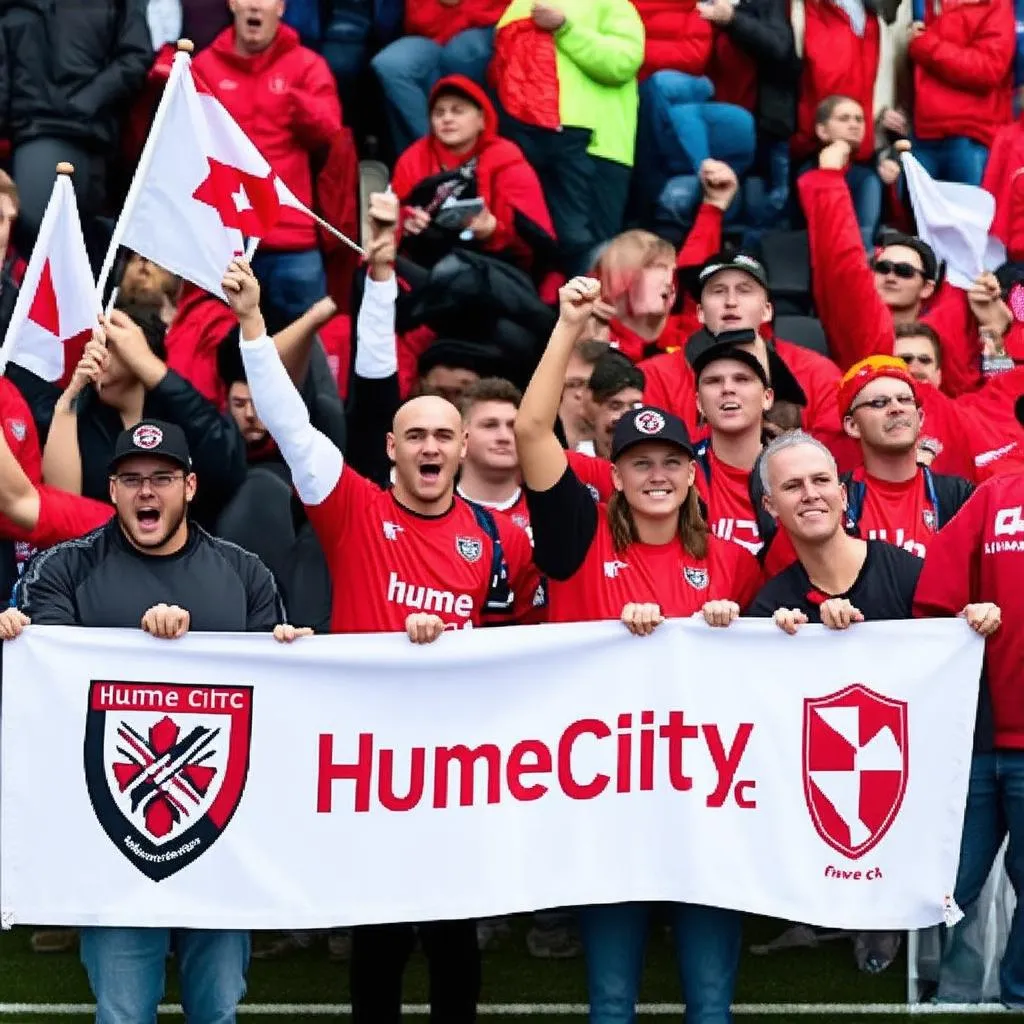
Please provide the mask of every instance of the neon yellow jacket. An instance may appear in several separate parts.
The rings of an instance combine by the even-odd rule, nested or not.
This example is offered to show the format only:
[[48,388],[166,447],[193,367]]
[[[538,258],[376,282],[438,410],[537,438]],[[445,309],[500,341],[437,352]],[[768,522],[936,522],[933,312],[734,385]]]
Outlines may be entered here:
[[501,103],[511,115],[527,123],[544,127],[583,127],[592,131],[589,153],[629,166],[633,165],[638,99],[636,76],[643,62],[646,35],[640,16],[630,0],[555,0],[567,21],[553,34],[537,28],[530,19],[533,0],[512,0],[497,25],[493,71]]

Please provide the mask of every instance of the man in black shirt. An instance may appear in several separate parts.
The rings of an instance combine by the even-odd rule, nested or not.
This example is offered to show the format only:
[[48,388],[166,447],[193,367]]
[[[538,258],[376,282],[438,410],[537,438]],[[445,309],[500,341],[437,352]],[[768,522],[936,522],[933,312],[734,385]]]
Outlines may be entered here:
[[[284,614],[271,573],[254,554],[212,537],[188,519],[187,512],[197,486],[184,433],[178,426],[155,420],[145,420],[119,435],[110,467],[110,498],[117,511],[116,518],[82,538],[57,545],[33,558],[15,589],[15,605],[0,615],[0,638],[11,641],[29,624],[140,628],[156,637],[175,639],[189,631],[273,632],[276,639],[286,642],[312,631],[284,625]],[[244,996],[250,941],[248,932],[180,929],[91,927],[81,929],[81,954],[97,1004],[97,1020],[117,1024],[155,1020],[164,989],[165,961],[173,942],[180,966],[182,997],[188,1019],[205,1022],[234,1020],[236,1003]]]

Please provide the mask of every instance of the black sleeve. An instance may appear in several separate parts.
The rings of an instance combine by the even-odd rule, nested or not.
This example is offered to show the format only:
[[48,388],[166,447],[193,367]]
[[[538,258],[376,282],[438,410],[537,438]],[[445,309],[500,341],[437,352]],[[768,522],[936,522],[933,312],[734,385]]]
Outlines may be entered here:
[[248,577],[244,579],[247,593],[247,632],[272,632],[275,625],[286,622],[286,613],[272,574],[259,558],[251,554],[246,560],[246,572]]
[[917,585],[923,568],[924,560],[894,545],[877,542],[882,545],[889,562],[891,577],[895,583],[900,615],[892,615],[888,618],[905,618],[909,619],[913,617],[913,603]]
[[365,378],[354,374],[351,378],[347,411],[348,427],[348,439],[345,455],[346,462],[361,475],[385,489],[390,486],[391,463],[387,456],[386,437],[401,401],[397,374],[381,379]]
[[525,490],[534,545],[534,561],[541,573],[554,580],[563,581],[569,579],[582,565],[596,534],[599,514],[598,507],[589,490],[568,466],[557,483],[546,491]]
[[951,475],[935,474],[934,479],[939,508],[940,529],[953,518],[974,492],[974,486],[968,481],[962,477]]
[[221,509],[246,478],[247,465],[244,441],[234,421],[229,416],[224,415],[186,380],[172,370],[168,370],[161,382],[146,395],[146,414],[179,425],[185,433],[193,463],[200,485],[197,498],[208,517]]
[[783,4],[778,0],[756,0],[756,2],[739,4],[734,10],[734,17],[726,28],[728,34],[738,46],[751,56],[760,67],[768,67],[777,74],[793,67],[797,59],[793,31]]
[[14,605],[31,619],[34,624],[45,625],[78,625],[76,586],[70,569],[72,551],[63,544],[48,549],[36,555],[28,564],[14,591]]

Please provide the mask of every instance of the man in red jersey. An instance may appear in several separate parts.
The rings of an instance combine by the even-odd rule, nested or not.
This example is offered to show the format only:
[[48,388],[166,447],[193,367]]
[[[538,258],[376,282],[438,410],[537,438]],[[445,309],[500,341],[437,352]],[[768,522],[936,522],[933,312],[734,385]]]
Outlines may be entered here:
[[467,388],[461,402],[462,420],[465,433],[465,454],[463,458],[456,493],[467,501],[510,517],[515,524],[529,534],[529,516],[522,487],[514,433],[515,415],[521,401],[521,392],[510,381],[493,377],[484,378]]
[[[1019,627],[1024,611],[1021,583],[1024,573],[1024,473],[1002,475],[981,484],[958,514],[929,544],[914,600],[914,614],[921,616],[955,615],[968,603],[989,602],[1002,608],[1008,624],[987,640],[982,685],[957,879],[953,898],[967,911],[978,898],[996,856],[1008,833],[1010,840],[1005,865],[1019,905],[1024,894],[1024,693],[1024,631]],[[1024,920],[1015,912],[1000,969],[1001,1001],[1015,1010],[1024,1009]],[[943,955],[943,968],[952,968],[958,945],[958,933],[953,931]],[[938,1001],[954,998],[944,991],[944,969],[940,969]],[[1024,423],[1024,396],[1017,403],[1017,417]]]
[[698,465],[697,484],[705,500],[709,529],[718,537],[738,544],[756,557],[760,557],[765,546],[767,527],[774,536],[774,523],[763,508],[755,469],[762,447],[763,416],[772,406],[773,396],[766,370],[754,354],[745,349],[698,335],[686,349],[697,383],[697,407],[710,429],[710,437],[695,447],[695,459]]
[[842,477],[847,491],[846,531],[856,536],[888,541],[922,558],[935,534],[950,521],[971,494],[971,484],[961,477],[939,474],[918,463],[918,444],[924,418],[915,380],[901,358],[877,356],[859,362],[844,376],[839,395],[839,407],[846,433],[860,443],[864,464]]
[[[310,424],[308,412],[265,331],[256,279],[244,260],[234,260],[225,273],[224,290],[239,319],[242,357],[255,406],[291,471],[293,482],[327,558],[333,589],[331,628],[334,633],[407,631],[416,642],[428,642],[447,629],[520,621],[533,612],[534,598],[542,593],[528,537],[511,522],[454,495],[454,478],[466,446],[459,411],[440,396],[419,396],[400,406],[387,439],[388,456],[395,465],[394,487],[384,492],[347,466],[341,452]],[[413,924],[388,924],[354,929],[351,968],[353,1019],[357,1024],[388,1024],[400,1020],[402,974],[416,940]],[[453,1024],[474,1021],[481,980],[475,921],[421,923],[418,930],[430,963],[433,1014]],[[392,317],[397,286],[393,266],[376,258],[370,263],[359,323],[380,322],[382,317]],[[371,205],[374,235],[393,230],[398,215],[395,197],[375,196]]]

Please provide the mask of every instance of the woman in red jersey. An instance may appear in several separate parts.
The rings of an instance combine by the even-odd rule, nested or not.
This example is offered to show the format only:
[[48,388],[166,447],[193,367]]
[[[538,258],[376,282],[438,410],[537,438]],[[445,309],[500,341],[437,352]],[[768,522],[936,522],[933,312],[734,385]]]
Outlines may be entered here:
[[[576,277],[560,290],[560,318],[517,412],[516,427],[518,450],[533,531],[537,567],[550,578],[549,605],[552,621],[589,621],[621,618],[634,634],[648,634],[666,618],[702,614],[711,625],[727,625],[752,597],[761,576],[756,559],[740,546],[710,535],[693,486],[695,465],[689,436],[681,420],[662,410],[644,405],[628,411],[614,428],[612,457],[615,492],[607,505],[598,504],[571,469],[554,432],[566,364],[599,296],[599,282]],[[617,1024],[634,1020],[651,906],[640,902],[579,908],[586,960],[591,1024]],[[678,967],[688,1015],[705,1024],[728,1024],[740,950],[742,917],[735,911],[690,904],[669,905],[675,935]]]

